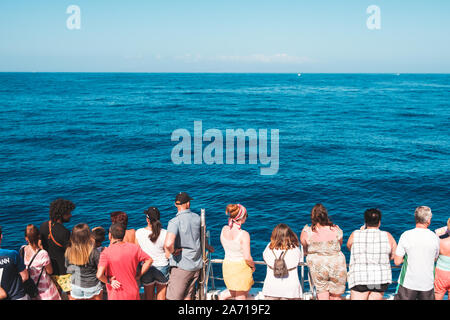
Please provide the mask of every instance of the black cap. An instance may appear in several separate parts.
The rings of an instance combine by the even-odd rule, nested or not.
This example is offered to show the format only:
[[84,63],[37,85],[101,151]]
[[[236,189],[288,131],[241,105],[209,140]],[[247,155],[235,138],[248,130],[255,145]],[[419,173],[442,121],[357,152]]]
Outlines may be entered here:
[[160,220],[160,211],[155,207],[150,207],[144,212],[146,215],[148,219],[153,220]]
[[177,205],[181,205],[190,201],[191,200],[195,200],[189,196],[186,192],[179,192],[176,197],[175,202]]

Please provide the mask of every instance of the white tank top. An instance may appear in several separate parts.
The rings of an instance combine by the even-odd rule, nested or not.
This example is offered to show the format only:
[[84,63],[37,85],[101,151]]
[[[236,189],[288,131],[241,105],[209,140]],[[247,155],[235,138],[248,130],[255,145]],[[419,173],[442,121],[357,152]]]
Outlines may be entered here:
[[220,239],[225,252],[225,256],[224,258],[225,260],[236,261],[244,260],[243,250],[240,243],[240,238],[242,234],[242,230],[240,230],[239,234],[234,240],[226,239],[223,235],[223,231],[222,231]]

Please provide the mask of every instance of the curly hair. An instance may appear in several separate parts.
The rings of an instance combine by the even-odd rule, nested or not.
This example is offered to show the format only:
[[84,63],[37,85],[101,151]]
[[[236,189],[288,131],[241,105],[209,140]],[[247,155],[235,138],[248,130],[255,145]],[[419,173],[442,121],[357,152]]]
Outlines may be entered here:
[[128,223],[128,216],[125,212],[121,211],[115,211],[110,214],[112,224],[118,223],[122,223],[126,230]]
[[62,218],[62,216],[73,211],[74,210],[76,206],[75,205],[72,201],[63,199],[55,199],[50,205],[49,215],[52,222],[56,222],[58,220]]

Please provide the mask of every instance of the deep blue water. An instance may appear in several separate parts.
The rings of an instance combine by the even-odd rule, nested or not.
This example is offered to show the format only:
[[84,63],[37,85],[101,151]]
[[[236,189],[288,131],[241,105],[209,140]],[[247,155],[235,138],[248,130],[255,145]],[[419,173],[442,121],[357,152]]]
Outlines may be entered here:
[[[253,258],[259,260],[276,224],[285,222],[298,234],[309,221],[310,210],[315,203],[321,202],[327,207],[333,221],[344,230],[346,242],[351,232],[362,225],[364,209],[377,206],[383,212],[382,229],[389,231],[397,241],[402,232],[414,227],[413,210],[420,205],[431,206],[433,213],[431,230],[443,226],[449,216],[450,200],[450,75],[332,74],[247,74],[184,74],[0,73],[0,222],[5,236],[1,247],[18,248],[23,242],[24,227],[29,223],[38,224],[47,219],[50,201],[60,197],[72,200],[77,206],[68,228],[81,222],[109,227],[109,213],[118,209],[129,213],[131,228],[145,226],[143,210],[152,205],[161,208],[163,227],[176,212],[173,202],[177,192],[186,191],[196,200],[192,201],[192,210],[206,209],[207,222],[216,251],[213,257],[222,258],[223,252],[219,239],[220,228],[228,221],[224,210],[228,203],[241,203],[248,208],[249,218],[244,228],[251,233]],[[279,129],[279,172],[271,176],[260,175],[259,165],[172,164],[171,151],[177,143],[170,140],[174,129],[185,128],[193,135],[194,121],[203,122],[203,130],[218,129],[225,133],[225,129]],[[255,280],[264,280],[265,268],[258,268]],[[350,253],[344,248],[347,259]]]

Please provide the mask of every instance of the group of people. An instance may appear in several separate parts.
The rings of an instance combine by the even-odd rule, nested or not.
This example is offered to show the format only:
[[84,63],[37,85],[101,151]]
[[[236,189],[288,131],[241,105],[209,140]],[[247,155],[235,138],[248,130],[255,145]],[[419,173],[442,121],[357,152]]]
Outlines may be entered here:
[[[144,286],[144,299],[173,300],[194,299],[195,287],[203,265],[200,216],[190,210],[191,197],[185,192],[181,192],[174,197],[177,214],[168,223],[167,229],[162,228],[159,209],[151,206],[144,212],[147,225],[139,230],[128,229],[128,215],[124,212],[118,211],[111,213],[111,225],[108,231],[101,227],[90,228],[86,223],[78,223],[70,232],[63,224],[70,221],[75,206],[70,200],[58,199],[50,204],[50,220],[42,223],[39,228],[31,224],[26,227],[25,234],[26,245],[22,246],[19,251],[0,248],[0,299],[21,300],[33,299],[42,300],[58,300],[62,299],[79,300],[141,300],[140,286]],[[351,299],[382,299],[384,293],[392,282],[391,259],[397,265],[403,265],[395,299],[442,299],[450,287],[450,225],[435,233],[429,230],[432,215],[430,208],[424,206],[416,208],[415,215],[416,228],[402,233],[398,245],[390,233],[380,230],[381,212],[377,209],[368,209],[364,214],[365,224],[350,235],[346,246],[351,252],[348,270],[345,257],[341,249],[343,242],[343,231],[331,221],[326,208],[321,204],[316,204],[311,211],[311,226],[305,225],[299,237],[288,225],[281,223],[275,227],[263,254],[267,269],[262,294],[268,299],[301,299],[302,291],[298,275],[298,267],[305,259],[309,270],[311,283],[316,289],[318,299],[341,299],[347,284],[351,292]],[[221,230],[220,238],[225,254],[222,267],[223,277],[227,289],[219,295],[218,299],[247,299],[254,282],[255,263],[251,254],[251,235],[242,228],[248,217],[247,209],[242,204],[229,204],[224,212],[228,215],[228,222]],[[30,279],[37,289],[34,295],[29,285]],[[205,249],[214,253],[214,248],[207,244]],[[109,239],[109,246],[103,247],[107,235]],[[0,226],[0,247],[3,235]]]
[[[277,225],[273,230],[270,241],[263,252],[263,257],[267,267],[262,293],[266,299],[299,299],[303,296],[297,268],[304,260],[305,255],[311,282],[315,289],[319,300],[341,300],[348,283],[351,300],[381,300],[392,281],[391,259],[396,266],[402,266],[398,285],[394,300],[441,300],[450,289],[450,218],[446,226],[435,231],[429,230],[432,214],[430,207],[422,206],[415,209],[415,228],[404,232],[397,243],[390,233],[381,230],[381,211],[377,209],[367,209],[364,214],[365,224],[358,230],[353,231],[347,242],[347,247],[350,252],[350,261],[347,269],[346,259],[341,249],[343,242],[343,231],[331,221],[326,208],[321,204],[316,204],[311,211],[311,225],[305,225],[300,235],[300,241],[290,227],[282,223]],[[254,283],[252,273],[256,267],[250,252],[250,235],[241,228],[248,216],[245,207],[239,204],[227,206],[226,211],[229,215],[228,225],[224,226],[221,233],[221,242],[225,251],[223,266],[223,277],[228,290],[220,295],[218,299],[246,299],[251,288]]]

